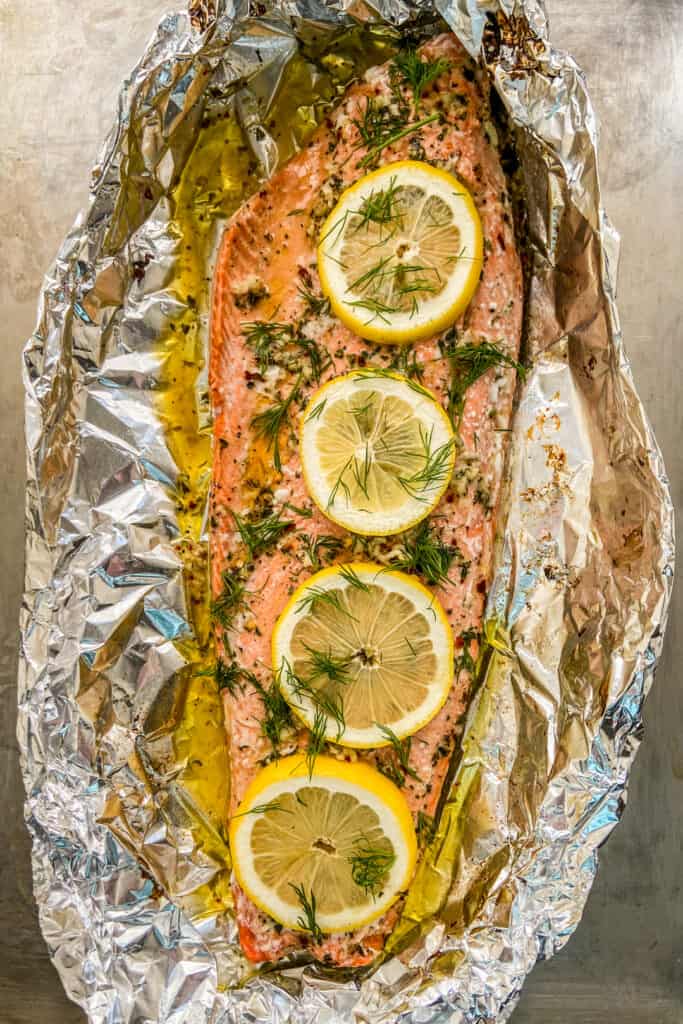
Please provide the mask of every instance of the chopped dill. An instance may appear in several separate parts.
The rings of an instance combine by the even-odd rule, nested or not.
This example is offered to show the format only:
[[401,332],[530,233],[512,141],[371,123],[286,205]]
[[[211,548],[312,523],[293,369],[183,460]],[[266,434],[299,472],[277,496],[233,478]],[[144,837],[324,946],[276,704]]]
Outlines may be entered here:
[[344,539],[331,535],[324,534],[314,537],[304,534],[300,534],[303,551],[310,561],[311,567],[315,570],[321,569],[325,561],[329,561],[337,555],[344,547]]
[[276,677],[278,681],[284,676],[286,685],[290,687],[295,698],[300,701],[302,698],[307,699],[313,704],[314,708],[336,724],[337,730],[337,742],[341,737],[346,727],[342,695],[331,695],[311,685],[310,681],[305,680],[296,675],[288,661],[284,659]]
[[293,332],[291,325],[282,323],[262,321],[252,321],[242,324],[242,332],[246,342],[254,353],[260,374],[264,374],[271,364],[275,349],[291,341]]
[[467,343],[462,345],[450,344],[444,353],[450,362],[451,378],[448,395],[448,407],[451,418],[455,425],[459,424],[463,413],[466,393],[470,386],[491,368],[495,366],[507,366],[515,369],[523,379],[526,372],[522,365],[495,345],[487,341],[483,341],[478,344]]
[[355,588],[366,592],[370,592],[370,586],[361,579],[353,568],[347,564],[343,564],[338,567],[338,574],[351,586]]
[[319,418],[324,410],[326,405],[327,399],[320,400],[307,416],[307,421],[311,421]]
[[308,313],[312,315],[328,315],[330,312],[330,299],[324,296],[317,296],[309,289],[303,286],[299,286],[298,292],[302,299],[306,304]]
[[426,500],[430,496],[425,494],[443,485],[446,479],[450,475],[452,454],[456,441],[454,437],[438,447],[432,450],[433,427],[427,434],[420,426],[420,436],[423,450],[420,454],[424,461],[421,467],[414,472],[408,477],[399,477],[399,483],[410,496],[418,500]]
[[273,459],[276,470],[280,472],[282,468],[279,443],[281,428],[286,424],[290,408],[299,398],[301,379],[301,373],[297,379],[287,397],[276,401],[273,405],[254,416],[251,421],[257,435],[265,440],[267,444],[273,451]]
[[292,528],[293,524],[291,520],[279,518],[277,514],[272,512],[258,520],[248,519],[232,512],[236,528],[242,542],[247,549],[250,561],[252,561],[259,555],[275,544],[285,532]]
[[227,690],[232,697],[236,696],[238,690],[242,690],[246,682],[254,683],[256,677],[251,672],[240,667],[235,660],[227,662],[219,657],[216,662],[213,672],[219,692]]
[[276,798],[266,803],[255,805],[248,810],[231,815],[231,819],[253,814],[262,814],[274,811],[285,813],[293,813],[292,811],[284,807]]
[[395,767],[399,768],[404,782],[406,774],[420,783],[422,781],[416,771],[410,764],[409,759],[411,748],[411,736],[400,739],[398,737],[390,727],[377,722],[374,723],[388,740],[396,756],[397,764]]
[[327,717],[321,707],[316,707],[313,725],[310,731],[306,748],[306,762],[309,780],[312,779],[316,758],[324,749],[326,742]]
[[355,884],[364,890],[366,894],[376,895],[385,881],[396,859],[394,852],[380,847],[373,847],[367,838],[364,837],[357,842],[358,848],[349,858],[351,869],[352,878]]
[[231,570],[227,569],[222,572],[222,591],[210,604],[210,613],[213,620],[226,630],[231,628],[234,616],[244,603],[247,595],[247,591],[244,582]]
[[302,354],[309,359],[311,377],[318,383],[322,373],[331,363],[331,356],[315,340],[306,336],[292,324],[262,321],[252,321],[241,325],[246,343],[254,353],[259,371],[263,376],[270,365],[281,365],[288,369],[292,368],[293,363],[298,354]]
[[267,688],[257,682],[257,688],[262,700],[264,711],[264,717],[261,723],[262,733],[269,741],[277,757],[283,732],[293,725],[290,708],[276,684],[272,684]]
[[314,942],[319,943],[323,941],[323,934],[316,920],[316,900],[312,887],[310,891],[310,899],[306,894],[304,885],[298,886],[293,883],[289,883],[296,895],[302,909],[302,915],[298,918],[296,922],[299,928],[311,934]]
[[293,504],[289,502],[284,502],[282,507],[287,509],[304,518],[311,518],[313,515],[313,508],[304,508]]
[[368,97],[361,117],[352,120],[359,133],[361,146],[366,147],[367,153],[360,162],[360,166],[364,168],[370,166],[386,147],[440,118],[440,114],[434,114],[417,122],[407,123],[408,112],[404,106],[399,107],[399,111],[394,113],[389,105],[378,104],[373,97]]
[[456,678],[462,670],[474,675],[476,668],[476,663],[470,649],[472,643],[481,641],[481,635],[475,628],[468,628],[461,633],[457,639],[460,646],[461,644],[461,653],[455,658],[455,664]]
[[350,618],[355,619],[351,612],[342,604],[340,592],[315,585],[308,588],[303,597],[297,602],[296,611],[303,612],[312,612],[320,605],[327,605]]
[[418,360],[414,349],[407,345],[398,345],[397,351],[388,367],[389,370],[393,370],[411,379],[422,383],[424,375],[424,366]]
[[315,648],[303,642],[303,646],[309,656],[310,662],[309,678],[312,680],[324,675],[331,682],[339,682],[343,683],[347,681],[350,658],[346,657],[341,658],[333,654],[331,650],[325,651]]
[[392,560],[391,567],[422,576],[426,583],[434,586],[453,582],[448,575],[454,561],[459,567],[462,581],[470,568],[457,547],[444,544],[434,533],[428,521],[424,519],[417,527],[413,533],[404,537],[402,546],[404,551],[396,560]]
[[416,115],[422,96],[423,91],[437,78],[448,70],[450,66],[450,62],[443,58],[433,61],[424,61],[412,48],[399,53],[394,57],[393,66],[403,84],[412,89],[415,113]]
[[417,826],[416,830],[419,844],[425,846],[429,844],[434,836],[436,831],[436,823],[434,818],[423,811],[418,811],[417,818]]

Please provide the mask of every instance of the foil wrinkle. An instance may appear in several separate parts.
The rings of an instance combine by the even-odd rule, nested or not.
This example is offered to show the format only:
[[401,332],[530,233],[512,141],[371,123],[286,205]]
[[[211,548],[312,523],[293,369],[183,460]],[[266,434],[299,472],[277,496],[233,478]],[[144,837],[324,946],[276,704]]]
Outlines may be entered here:
[[[598,126],[581,70],[571,57],[552,48],[541,0],[346,0],[191,0],[187,14],[167,15],[121,91],[117,121],[93,170],[91,200],[65,240],[44,283],[36,330],[24,350],[28,474],[26,588],[22,610],[18,729],[41,928],[66,990],[95,1024],[161,1021],[171,1024],[481,1024],[507,1021],[533,963],[558,951],[577,926],[597,868],[597,851],[624,812],[629,772],[642,735],[642,708],[661,648],[673,573],[673,512],[662,458],[631,378],[615,300],[619,240],[602,207],[597,161]],[[173,320],[193,310],[170,284],[181,255],[172,197],[209,107],[239,119],[261,176],[272,173],[281,145],[265,117],[304,39],[341,36],[363,21],[399,35],[442,18],[489,73],[513,130],[525,187],[531,269],[524,338],[529,369],[515,415],[495,574],[487,608],[488,663],[467,718],[461,755],[434,842],[427,852],[384,963],[356,979],[303,961],[255,973],[247,971],[228,898],[229,854],[223,835],[186,786],[174,739],[187,697],[191,669],[183,647],[192,634],[177,499],[183,481],[154,401],[163,378],[157,342]],[[206,377],[195,382],[199,423],[207,426]],[[197,337],[205,345],[207,316],[197,314]]]

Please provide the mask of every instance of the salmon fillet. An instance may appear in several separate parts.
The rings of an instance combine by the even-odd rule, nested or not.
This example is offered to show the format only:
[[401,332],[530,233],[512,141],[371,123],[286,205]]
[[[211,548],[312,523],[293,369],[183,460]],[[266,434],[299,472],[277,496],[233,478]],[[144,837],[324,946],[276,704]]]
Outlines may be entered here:
[[[223,690],[231,770],[231,807],[234,812],[255,774],[276,755],[265,728],[264,694],[273,684],[270,645],[272,629],[293,590],[319,567],[360,557],[390,564],[406,538],[355,539],[327,520],[311,502],[302,479],[297,440],[297,418],[314,390],[325,380],[360,366],[394,366],[399,349],[366,342],[335,319],[322,299],[316,265],[316,245],[321,224],[343,190],[365,173],[358,124],[369,101],[376,105],[395,100],[396,76],[391,63],[371,69],[362,81],[351,86],[302,151],[242,206],[226,226],[217,262],[213,288],[210,382],[215,434],[211,514],[211,576],[216,608],[231,607],[236,580],[247,594],[227,628],[217,627],[218,651],[240,676],[240,685]],[[505,176],[490,123],[486,84],[455,37],[446,33],[425,44],[419,52],[425,60],[446,59],[449,67],[422,93],[420,119],[439,114],[438,119],[390,145],[379,154],[380,166],[407,158],[425,160],[456,175],[471,192],[482,220],[486,258],[474,300],[454,329],[411,346],[410,365],[422,367],[422,381],[446,406],[454,372],[453,345],[491,343],[515,359],[519,349],[523,299],[522,276]],[[451,622],[458,657],[452,691],[440,712],[411,739],[410,764],[417,778],[405,775],[402,789],[417,823],[423,825],[436,810],[447,769],[458,740],[471,682],[468,652],[474,656],[490,577],[494,531],[515,383],[515,367],[494,366],[466,390],[459,428],[461,443],[451,484],[429,522],[433,535],[455,555],[447,583],[434,588]],[[272,961],[301,948],[328,964],[358,966],[373,961],[400,914],[400,900],[380,919],[355,932],[327,936],[317,945],[309,935],[285,929],[257,908],[235,882],[234,895],[242,949],[253,961]],[[274,512],[292,522],[267,548],[249,559],[234,517],[264,517]],[[278,436],[279,458],[252,420],[279,400],[287,406]],[[252,325],[277,323],[273,340],[274,366],[259,365]],[[391,750],[353,751],[333,748],[340,758],[363,760],[387,772],[395,755]],[[307,730],[292,726],[280,736],[279,754],[288,754],[306,746]],[[316,342],[318,358],[311,358],[304,339]],[[403,95],[412,101],[409,86],[402,85]]]

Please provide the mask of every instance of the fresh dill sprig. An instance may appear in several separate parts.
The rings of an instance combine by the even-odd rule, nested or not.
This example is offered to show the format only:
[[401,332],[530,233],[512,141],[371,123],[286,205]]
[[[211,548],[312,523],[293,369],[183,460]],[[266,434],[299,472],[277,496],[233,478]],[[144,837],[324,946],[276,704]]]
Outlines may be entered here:
[[316,382],[320,382],[322,374],[332,363],[331,357],[328,351],[320,346],[314,339],[302,334],[297,334],[292,339],[295,344],[309,360],[311,375]]
[[256,685],[262,701],[264,710],[264,716],[261,722],[262,733],[270,742],[274,752],[277,756],[282,737],[282,733],[293,725],[291,711],[278,686],[274,683],[267,688],[257,681]]
[[364,890],[366,894],[376,895],[387,877],[395,861],[396,857],[394,852],[380,847],[374,847],[364,836],[357,844],[359,848],[348,858],[351,865],[351,872],[354,883]]
[[434,836],[436,831],[436,823],[434,818],[423,811],[418,810],[416,828],[419,845],[427,846]]
[[297,602],[296,610],[301,612],[305,611],[310,612],[314,611],[319,605],[327,605],[346,616],[355,620],[355,616],[342,604],[340,592],[315,585],[308,588],[303,597]]
[[378,190],[372,190],[362,201],[358,210],[353,211],[354,220],[351,229],[356,233],[371,223],[383,226],[390,224],[395,225],[402,221],[401,212],[397,205],[397,197],[401,189],[396,183],[396,176],[391,177],[388,187]]
[[[353,375],[354,381],[364,381],[379,378],[396,378],[396,371],[388,367],[370,366],[353,370]],[[406,378],[405,383],[416,393],[424,397],[433,398],[433,395],[417,380]]]
[[213,620],[226,630],[231,628],[234,617],[239,609],[243,606],[247,593],[246,587],[242,579],[231,570],[225,569],[222,574],[222,591],[210,604],[210,613]]
[[420,434],[422,449],[420,456],[423,460],[423,464],[408,477],[399,477],[399,483],[410,496],[418,500],[427,500],[431,492],[443,485],[451,470],[451,462],[453,451],[456,441],[454,437],[432,450],[433,427],[427,434],[420,426]]
[[282,427],[286,424],[290,408],[299,398],[302,375],[300,373],[288,396],[273,403],[270,407],[255,415],[251,421],[257,436],[263,438],[273,451],[273,459],[276,470],[280,472],[282,468],[281,463],[279,440]]
[[255,805],[247,810],[231,815],[231,819],[253,814],[261,814],[268,813],[273,811],[285,813],[293,813],[290,809],[283,807],[277,798],[265,803]]
[[243,323],[242,332],[247,344],[254,353],[260,374],[264,374],[271,364],[276,349],[280,348],[292,339],[293,331],[291,324],[263,321],[259,320]]
[[313,507],[305,508],[297,506],[289,502],[284,502],[282,507],[287,509],[304,518],[312,518],[313,514]]
[[337,657],[331,650],[325,651],[315,648],[303,642],[303,646],[309,656],[310,666],[308,676],[311,680],[324,676],[331,682],[345,683],[347,679],[350,659],[346,657]]
[[416,353],[414,349],[407,345],[398,345],[397,351],[387,369],[395,371],[409,378],[418,382],[422,382],[424,377],[424,365],[418,361]]
[[309,559],[313,569],[317,570],[321,568],[325,560],[329,561],[337,555],[344,547],[344,543],[342,539],[333,535],[322,534],[314,537],[304,534],[300,534],[302,547],[304,552]]
[[405,127],[406,119],[403,111],[393,112],[388,104],[379,104],[374,97],[367,97],[365,107],[359,118],[352,120],[359,133],[361,144],[370,149],[386,144],[384,140],[389,138],[398,131]]
[[327,315],[330,311],[330,299],[324,296],[318,296],[309,289],[304,286],[298,286],[298,292],[304,302],[306,303],[308,312],[313,315]]
[[285,532],[289,530],[293,525],[292,521],[278,517],[277,513],[273,512],[257,520],[243,517],[236,513],[232,512],[235,525],[243,544],[247,549],[250,561],[252,561],[259,555],[275,544]]
[[412,48],[397,54],[394,58],[392,63],[403,84],[412,89],[415,113],[416,115],[422,96],[423,91],[437,78],[448,70],[450,66],[450,62],[443,58],[433,61],[423,60]]
[[408,264],[400,261],[394,262],[397,258],[393,252],[382,258],[348,284],[348,290],[357,293],[364,293],[363,300],[375,300],[393,312],[394,308],[384,303],[384,294],[388,292],[403,297],[416,293],[426,292],[431,293],[436,291],[441,282],[438,270],[425,264]]
[[254,353],[259,371],[263,376],[270,365],[282,364],[288,369],[297,350],[309,359],[311,375],[316,382],[320,380],[321,374],[331,363],[331,356],[315,340],[305,335],[292,324],[266,321],[252,321],[241,325],[246,343]]
[[377,722],[374,723],[389,742],[396,756],[397,764],[394,766],[400,770],[402,780],[401,785],[405,783],[405,776],[409,776],[419,782],[422,781],[416,771],[410,764],[409,760],[411,748],[411,736],[400,739],[390,727]]
[[307,697],[318,711],[328,719],[333,721],[336,726],[336,742],[340,740],[346,727],[343,697],[339,694],[333,696],[322,691],[301,680],[297,680],[295,695],[299,697]]
[[391,106],[378,104],[373,97],[367,97],[365,107],[360,117],[352,119],[360,137],[360,146],[366,147],[367,153],[360,162],[360,166],[365,168],[375,161],[384,148],[438,119],[441,115],[435,114],[414,123],[407,123],[408,112],[404,105],[399,105],[398,112],[392,111]]
[[362,459],[354,455],[351,462],[351,473],[358,487],[366,498],[369,498],[368,483],[373,463],[369,442],[366,442]]
[[436,121],[440,120],[440,114],[436,113],[432,115],[407,125],[405,127],[390,134],[386,134],[381,140],[371,147],[360,162],[361,167],[366,168],[372,164],[381,153],[383,149],[394,143],[419,130],[427,125]]
[[284,676],[286,685],[291,688],[294,697],[300,701],[303,698],[309,700],[316,710],[321,712],[326,718],[335,722],[337,729],[337,742],[341,737],[346,727],[343,700],[340,694],[334,695],[327,693],[323,690],[313,686],[311,682],[296,675],[288,661],[284,659],[275,679],[281,680]]
[[320,400],[307,416],[307,422],[318,419],[321,415],[325,408],[327,400],[325,399]]
[[[358,466],[358,461],[355,454],[349,458],[340,471],[328,497],[327,507],[331,508],[335,501],[340,490],[345,494],[348,503],[350,499],[350,489],[344,478],[349,469],[362,490],[363,489],[361,484],[362,476]],[[367,464],[367,458],[369,455],[369,449],[366,443],[366,486],[370,468]]]
[[391,306],[374,298],[354,300],[346,304],[359,309],[363,309],[372,314],[372,318],[365,323],[370,324],[374,319],[378,319],[387,324],[390,324],[390,315],[400,311],[399,306]]
[[472,643],[481,641],[481,633],[475,629],[470,627],[462,632],[457,639],[461,652],[455,659],[455,666],[456,678],[463,669],[473,675],[476,669],[476,663],[470,649]]
[[459,567],[462,581],[468,572],[470,563],[465,560],[457,546],[444,544],[434,533],[428,521],[424,519],[411,535],[403,537],[403,552],[396,560],[392,560],[391,567],[422,576],[427,583],[433,586],[454,582],[449,578],[449,572],[454,562]]
[[323,750],[326,743],[327,717],[320,707],[316,707],[315,712],[314,721],[309,733],[306,749],[306,762],[309,780],[312,779],[316,758]]
[[316,898],[312,888],[308,898],[304,885],[298,886],[293,883],[289,883],[296,895],[302,909],[302,915],[297,918],[296,924],[303,930],[310,933],[314,942],[319,943],[323,942],[323,933],[318,924],[316,918]]
[[238,690],[242,690],[246,682],[254,684],[256,678],[253,673],[248,670],[244,669],[234,660],[227,662],[219,657],[212,671],[219,691],[227,690],[231,696],[235,697]]
[[365,592],[370,592],[370,586],[361,579],[353,568],[347,564],[343,564],[338,567],[338,574],[351,586]]
[[461,345],[451,344],[445,352],[450,364],[451,378],[448,394],[448,406],[452,421],[457,425],[462,417],[466,393],[470,386],[492,367],[505,366],[515,369],[522,379],[527,371],[520,363],[493,344],[487,341],[483,341],[478,344],[469,343]]

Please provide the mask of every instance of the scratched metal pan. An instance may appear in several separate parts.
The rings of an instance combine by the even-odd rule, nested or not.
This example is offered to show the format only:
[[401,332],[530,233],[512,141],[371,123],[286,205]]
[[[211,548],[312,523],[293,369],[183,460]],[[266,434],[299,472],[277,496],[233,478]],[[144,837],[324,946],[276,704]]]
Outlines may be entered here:
[[[539,0],[343,3],[285,0],[266,5],[199,0],[184,14],[166,16],[121,92],[118,117],[94,171],[90,203],[65,240],[44,284],[36,329],[24,353],[28,466],[26,591],[22,610],[19,727],[40,924],[67,991],[95,1022],[352,1022],[505,1021],[535,960],[559,950],[578,924],[597,866],[597,850],[621,816],[630,768],[641,737],[641,709],[659,655],[672,582],[674,519],[661,455],[630,378],[614,298],[618,241],[601,205],[596,122],[581,72],[571,57],[553,50]],[[404,41],[429,36],[445,23],[488,70],[515,146],[523,183],[529,274],[524,343],[529,370],[518,394],[495,571],[487,608],[488,668],[470,708],[458,764],[434,841],[424,856],[401,922],[414,943],[360,977],[297,960],[256,972],[241,955],[229,893],[229,856],[220,816],[227,769],[218,694],[201,667],[210,658],[205,511],[210,475],[210,421],[205,374],[210,274],[214,247],[225,218],[295,149],[351,76]],[[243,164],[221,159],[225,139],[239,140]]]

